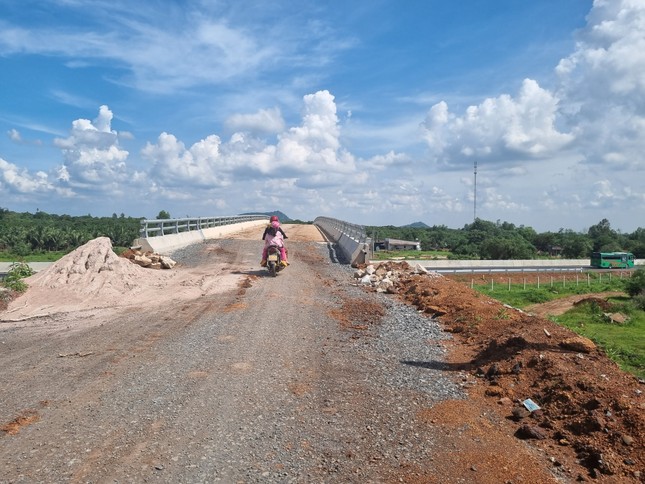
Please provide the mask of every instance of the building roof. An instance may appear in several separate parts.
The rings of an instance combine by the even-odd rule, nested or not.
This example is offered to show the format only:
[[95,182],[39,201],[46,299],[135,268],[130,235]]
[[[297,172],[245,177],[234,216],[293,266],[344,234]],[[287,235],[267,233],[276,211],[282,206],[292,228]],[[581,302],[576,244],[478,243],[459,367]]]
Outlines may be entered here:
[[398,239],[386,238],[385,237],[385,242],[395,245],[417,245],[421,242],[417,241],[407,241]]

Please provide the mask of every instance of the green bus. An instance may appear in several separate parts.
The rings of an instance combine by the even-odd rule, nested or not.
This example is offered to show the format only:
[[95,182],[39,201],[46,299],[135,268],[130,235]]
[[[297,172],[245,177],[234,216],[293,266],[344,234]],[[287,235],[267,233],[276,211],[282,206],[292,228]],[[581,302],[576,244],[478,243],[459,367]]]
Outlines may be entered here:
[[630,268],[634,267],[634,254],[627,252],[593,252],[591,256],[591,267],[598,268]]

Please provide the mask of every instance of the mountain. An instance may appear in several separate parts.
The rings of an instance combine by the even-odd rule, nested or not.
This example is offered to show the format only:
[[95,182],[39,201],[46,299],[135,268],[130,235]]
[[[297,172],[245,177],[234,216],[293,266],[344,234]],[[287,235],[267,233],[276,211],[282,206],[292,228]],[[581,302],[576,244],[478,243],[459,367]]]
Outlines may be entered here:
[[424,223],[419,221],[420,222],[417,222],[403,226],[401,227],[404,228],[430,228],[428,225]]

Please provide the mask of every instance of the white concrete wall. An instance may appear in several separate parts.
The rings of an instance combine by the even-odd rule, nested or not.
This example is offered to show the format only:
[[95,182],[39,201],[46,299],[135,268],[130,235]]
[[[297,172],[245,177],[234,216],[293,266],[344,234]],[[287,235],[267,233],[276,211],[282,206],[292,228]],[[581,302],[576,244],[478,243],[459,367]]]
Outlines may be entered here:
[[[423,260],[408,260],[407,262],[412,265],[418,263],[425,267],[436,268],[436,269],[468,267],[497,267],[504,268],[527,267],[570,266],[590,266],[590,259],[560,259],[538,260],[431,260],[425,259]],[[645,259],[636,259],[635,265],[641,265],[645,264]],[[375,259],[372,263],[379,263]]]
[[143,251],[150,251],[164,255],[166,255],[175,250],[209,239],[223,238],[231,234],[252,228],[261,227],[266,226],[267,220],[257,220],[214,227],[206,229],[154,237],[135,239],[133,246],[141,246]]

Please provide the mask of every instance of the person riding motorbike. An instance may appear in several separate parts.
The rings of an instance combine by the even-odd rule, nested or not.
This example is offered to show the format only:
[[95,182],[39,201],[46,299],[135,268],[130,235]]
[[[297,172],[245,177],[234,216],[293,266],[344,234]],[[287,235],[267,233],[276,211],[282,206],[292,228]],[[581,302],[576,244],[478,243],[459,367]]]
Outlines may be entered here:
[[278,217],[274,215],[271,217],[269,225],[265,229],[262,238],[265,242],[262,255],[261,266],[264,267],[267,265],[267,250],[270,245],[274,245],[280,248],[281,260],[281,264],[285,267],[289,265],[287,258],[287,252],[283,240],[288,238],[286,234],[281,227]]

